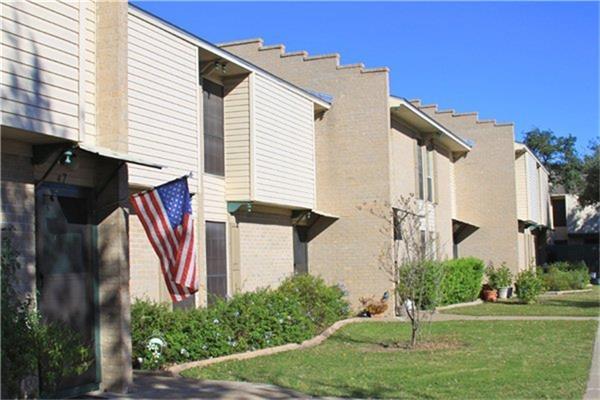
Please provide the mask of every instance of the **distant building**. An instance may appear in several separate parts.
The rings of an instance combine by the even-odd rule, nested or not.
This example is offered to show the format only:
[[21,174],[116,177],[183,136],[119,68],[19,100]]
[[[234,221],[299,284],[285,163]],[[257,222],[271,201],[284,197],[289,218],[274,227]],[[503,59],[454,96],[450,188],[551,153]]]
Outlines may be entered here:
[[550,236],[550,245],[548,249],[548,261],[585,261],[591,271],[598,271],[599,259],[599,244],[600,210],[593,206],[582,207],[578,201],[577,196],[566,193],[563,188],[559,186],[551,196],[553,213],[554,229]]

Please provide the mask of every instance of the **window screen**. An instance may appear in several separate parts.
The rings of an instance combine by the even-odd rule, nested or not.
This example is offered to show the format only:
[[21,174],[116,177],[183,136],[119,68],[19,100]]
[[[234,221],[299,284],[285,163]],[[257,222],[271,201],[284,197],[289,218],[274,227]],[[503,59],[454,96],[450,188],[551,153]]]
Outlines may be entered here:
[[203,80],[203,109],[204,145],[204,165],[206,173],[224,176],[224,105],[223,100],[224,94],[223,87],[208,80]]
[[227,294],[227,266],[226,243],[226,224],[219,222],[210,222],[206,221],[206,253],[207,275],[207,283],[208,301],[210,305],[214,301],[215,297],[224,298]]

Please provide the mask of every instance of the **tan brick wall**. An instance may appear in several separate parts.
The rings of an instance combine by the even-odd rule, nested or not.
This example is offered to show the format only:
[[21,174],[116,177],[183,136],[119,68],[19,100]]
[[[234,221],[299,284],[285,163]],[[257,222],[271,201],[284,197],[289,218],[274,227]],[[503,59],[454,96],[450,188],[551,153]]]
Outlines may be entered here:
[[276,287],[284,279],[292,275],[294,271],[293,258],[293,229],[289,216],[261,214],[252,213],[246,216],[239,216],[237,219],[239,235],[240,289],[244,291],[252,291],[262,287]]
[[388,275],[380,270],[380,256],[382,249],[388,246],[392,233],[381,235],[380,228],[386,229],[386,224],[367,212],[356,209],[364,202],[390,202],[390,121],[388,100],[389,88],[387,68],[367,73],[361,66],[345,67],[338,66],[339,56],[305,58],[305,54],[282,56],[281,49],[258,50],[260,43],[252,43],[245,45],[224,48],[301,87],[326,93],[334,97],[334,105],[316,124],[317,208],[340,217],[337,221],[309,242],[309,272],[320,275],[329,283],[342,283],[349,290],[349,299],[354,307],[358,307],[358,298],[367,295],[380,295],[392,287]]
[[170,302],[170,300],[161,270],[160,262],[152,247],[140,221],[137,215],[131,209],[129,219],[130,262],[130,290],[131,300],[140,299],[145,299],[157,302]]
[[512,125],[498,125],[493,122],[483,122],[478,120],[476,114],[456,114],[451,111],[441,113],[434,107],[420,108],[453,132],[465,139],[473,140],[473,147],[469,153],[455,162],[455,175],[457,218],[480,228],[459,244],[459,256],[474,256],[498,265],[504,261],[515,272],[519,266],[517,238],[517,213],[514,150],[514,134]]

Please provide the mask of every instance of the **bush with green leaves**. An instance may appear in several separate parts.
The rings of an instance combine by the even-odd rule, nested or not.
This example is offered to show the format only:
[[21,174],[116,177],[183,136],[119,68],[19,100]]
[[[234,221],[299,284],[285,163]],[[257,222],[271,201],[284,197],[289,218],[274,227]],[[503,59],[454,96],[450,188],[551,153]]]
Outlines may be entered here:
[[19,285],[18,272],[21,267],[17,260],[18,254],[13,248],[11,238],[11,228],[4,228],[2,232],[1,273],[1,315],[2,393],[2,398],[26,397],[33,394],[23,392],[22,382],[29,377],[37,375],[39,366],[40,377],[46,395],[53,393],[64,377],[81,374],[89,368],[93,359],[91,350],[82,343],[80,335],[63,324],[43,322],[39,314],[35,309],[31,296],[24,296],[15,288]]
[[[546,270],[538,275],[543,281],[545,289],[555,291],[584,289],[589,282],[589,276],[587,267],[585,265],[577,267],[566,263],[557,263],[553,264],[550,264]],[[566,268],[564,264],[568,265]]]
[[542,293],[544,289],[544,285],[542,279],[536,273],[533,269],[529,269],[521,272],[517,275],[515,283],[517,297],[524,303],[530,303],[535,302],[538,296]]
[[171,311],[167,305],[137,299],[132,306],[132,338],[134,363],[145,369],[157,369],[167,363],[177,363],[214,357],[291,343],[298,343],[310,338],[332,323],[347,316],[349,307],[340,288],[333,286],[328,286],[319,278],[302,275],[287,279],[277,290],[263,289],[252,292],[237,294],[228,300],[218,300],[207,308]]
[[442,263],[443,273],[443,278],[441,282],[441,305],[446,305],[472,301],[478,298],[481,289],[481,285],[485,268],[484,261],[473,257],[466,257],[446,261]]
[[507,264],[502,263],[500,267],[496,268],[491,264],[487,267],[486,272],[488,279],[488,284],[494,289],[498,289],[512,286],[512,274],[510,270],[506,265]]
[[422,310],[430,310],[440,305],[442,298],[442,293],[441,288],[444,275],[442,262],[426,260],[427,261],[407,262],[399,266],[398,271],[398,282],[396,288],[397,294],[402,301],[410,300],[415,307]]

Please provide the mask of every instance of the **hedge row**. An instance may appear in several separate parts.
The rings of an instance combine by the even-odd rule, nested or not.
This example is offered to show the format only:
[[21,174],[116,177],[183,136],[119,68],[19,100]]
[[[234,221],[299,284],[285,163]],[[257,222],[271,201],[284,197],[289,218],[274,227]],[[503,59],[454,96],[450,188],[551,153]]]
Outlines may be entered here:
[[138,299],[132,306],[132,326],[133,362],[143,369],[156,369],[167,363],[177,363],[214,357],[302,341],[312,337],[336,321],[345,318],[349,312],[349,305],[344,299],[344,292],[338,286],[327,286],[322,280],[306,274],[287,279],[276,291],[267,289],[234,295],[230,300],[218,300],[208,308],[171,311],[167,306]]

